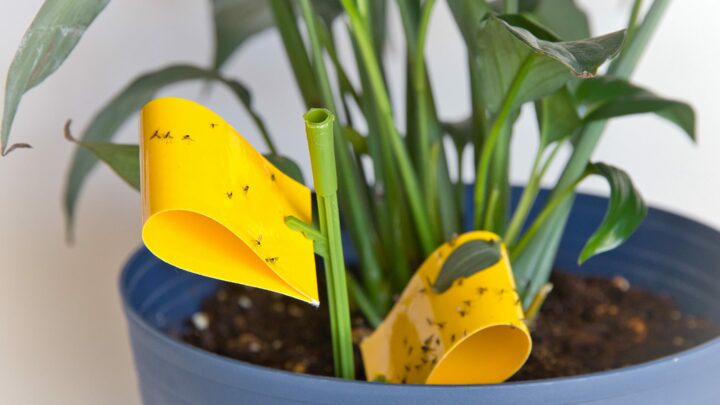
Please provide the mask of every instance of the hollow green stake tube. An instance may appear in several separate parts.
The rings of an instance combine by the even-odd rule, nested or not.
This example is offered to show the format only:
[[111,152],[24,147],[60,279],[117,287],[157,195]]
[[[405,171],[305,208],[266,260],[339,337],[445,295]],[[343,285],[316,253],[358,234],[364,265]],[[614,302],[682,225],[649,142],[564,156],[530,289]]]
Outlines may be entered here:
[[351,326],[344,258],[341,238],[337,194],[337,181],[333,140],[333,128],[334,116],[328,109],[311,109],[304,116],[317,201],[320,229],[327,242],[327,253],[324,258],[333,348],[335,375],[347,379],[354,379],[354,365]]

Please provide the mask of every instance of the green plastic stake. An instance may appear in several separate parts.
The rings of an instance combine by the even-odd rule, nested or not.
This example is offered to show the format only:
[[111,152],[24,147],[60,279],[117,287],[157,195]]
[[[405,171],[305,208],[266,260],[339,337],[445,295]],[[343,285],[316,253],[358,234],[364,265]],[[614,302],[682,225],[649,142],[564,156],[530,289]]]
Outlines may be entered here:
[[335,372],[339,378],[354,379],[354,363],[348,293],[341,236],[337,192],[337,182],[333,138],[334,115],[328,109],[311,109],[304,115],[319,216],[320,230],[326,241],[326,256],[324,257],[333,348]]

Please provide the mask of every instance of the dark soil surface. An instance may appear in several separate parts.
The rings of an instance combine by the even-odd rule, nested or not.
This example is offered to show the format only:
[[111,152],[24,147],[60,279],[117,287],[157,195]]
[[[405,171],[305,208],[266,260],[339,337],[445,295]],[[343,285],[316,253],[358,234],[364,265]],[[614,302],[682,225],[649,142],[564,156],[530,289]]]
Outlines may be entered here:
[[[533,352],[526,365],[512,380],[525,380],[574,375],[617,368],[648,361],[684,350],[720,335],[720,325],[681,313],[669,298],[632,288],[624,278],[583,278],[556,271],[552,279],[555,288],[542,308],[533,332]],[[190,344],[221,355],[265,366],[297,372],[320,375],[333,375],[332,354],[326,305],[317,309],[296,300],[261,290],[223,283],[214,296],[207,298],[197,313],[185,323],[183,329],[170,331],[172,335]],[[371,332],[362,316],[356,313],[353,317],[353,335],[356,344]],[[356,347],[356,362],[359,380],[363,378],[359,353]]]

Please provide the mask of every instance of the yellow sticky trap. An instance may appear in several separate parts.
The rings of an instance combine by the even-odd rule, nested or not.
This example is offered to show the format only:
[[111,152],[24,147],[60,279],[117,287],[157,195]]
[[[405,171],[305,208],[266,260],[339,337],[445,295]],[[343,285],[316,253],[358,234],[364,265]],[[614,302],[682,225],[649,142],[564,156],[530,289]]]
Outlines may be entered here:
[[529,355],[532,343],[529,332],[525,324],[521,302],[516,291],[510,264],[505,246],[501,247],[502,256],[498,263],[469,277],[459,279],[444,293],[435,293],[432,286],[446,259],[457,247],[471,240],[499,240],[498,236],[489,232],[476,231],[463,234],[451,242],[444,244],[429,256],[412,278],[388,316],[374,333],[360,344],[368,381],[382,380],[395,383],[436,384],[477,384],[498,383],[507,379],[523,365]]
[[318,295],[313,243],[300,232],[289,229],[284,223],[286,216],[294,216],[306,222],[311,222],[311,194],[309,189],[284,174],[261,155],[235,130],[217,114],[194,102],[177,98],[161,98],[148,103],[141,112],[141,190],[144,222],[142,237],[147,248],[159,258],[179,268],[213,278],[274,291],[317,305]]

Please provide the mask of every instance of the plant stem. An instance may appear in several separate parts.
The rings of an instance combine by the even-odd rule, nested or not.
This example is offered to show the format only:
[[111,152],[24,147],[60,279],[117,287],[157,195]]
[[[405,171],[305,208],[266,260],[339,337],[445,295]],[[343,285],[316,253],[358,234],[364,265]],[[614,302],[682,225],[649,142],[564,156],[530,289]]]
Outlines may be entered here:
[[626,40],[629,44],[631,42],[636,30],[640,9],[642,8],[643,0],[635,0],[632,7],[631,14],[629,19],[628,24],[626,35]]
[[333,127],[334,115],[326,109],[312,109],[305,114],[306,130],[310,154],[320,222],[320,229],[327,241],[327,255],[325,259],[325,267],[335,368],[336,376],[348,379],[354,379],[354,363],[349,305],[337,198],[337,180],[334,151]]
[[356,40],[366,68],[372,89],[376,99],[382,125],[390,136],[390,142],[405,189],[410,208],[424,255],[428,255],[438,246],[434,231],[429,220],[427,210],[415,174],[402,138],[395,127],[388,94],[383,79],[379,63],[370,38],[356,7],[352,0],[341,0],[344,7],[350,19],[353,33]]
[[533,329],[536,319],[539,313],[541,308],[547,297],[553,289],[553,284],[547,283],[540,288],[538,292],[533,298],[525,314],[526,318],[526,324],[529,328]]
[[484,216],[483,216],[487,203],[487,186],[488,170],[493,153],[494,147],[514,107],[516,97],[524,80],[528,74],[536,55],[532,52],[525,60],[520,67],[514,78],[509,90],[501,106],[500,110],[491,127],[482,149],[479,161],[477,165],[475,196],[475,229],[481,229]]
[[[337,160],[340,171],[343,202],[348,207],[351,235],[358,250],[363,277],[366,287],[372,292],[375,303],[380,310],[388,306],[389,298],[382,285],[382,274],[373,243],[370,225],[372,222],[365,197],[361,192],[366,186],[359,181],[358,167],[354,165],[340,126],[337,122],[334,126],[335,148]],[[318,33],[315,13],[309,0],[301,0],[302,10],[313,52],[314,68],[324,104],[331,110],[336,110],[332,91],[324,63],[322,50]]]
[[535,219],[530,227],[524,234],[516,246],[512,246],[510,247],[512,258],[519,256],[535,234],[542,228],[558,206],[572,196],[577,185],[584,179],[587,174],[585,174],[558,193],[553,195],[545,205],[540,213]]
[[350,273],[347,273],[348,278],[347,278],[350,295],[367,320],[373,328],[377,328],[383,321],[383,316],[378,313],[375,309],[367,294]]
[[298,86],[305,103],[306,107],[315,106],[320,102],[320,96],[318,88],[302,37],[298,28],[294,11],[293,13],[292,1],[288,0],[270,0],[270,4],[275,22],[284,45],[284,48],[289,60]]
[[[416,119],[417,117],[417,139],[419,150],[420,173],[422,178],[428,178],[430,174],[428,164],[430,160],[430,138],[427,118],[428,112],[428,91],[427,87],[424,49],[426,41],[430,17],[435,0],[426,0],[422,7],[421,19],[418,28],[417,40],[415,48],[415,54],[413,78],[413,84],[415,91],[417,106]],[[437,198],[433,195],[433,199]]]
[[524,189],[504,237],[504,240],[507,245],[512,245],[517,237],[533,205],[539,191],[540,185],[545,174],[563,144],[558,141],[541,168],[540,165],[545,147],[541,144],[536,154],[527,186]]
[[518,0],[504,0],[503,3],[503,13],[506,14],[514,14],[518,13],[519,4]]

